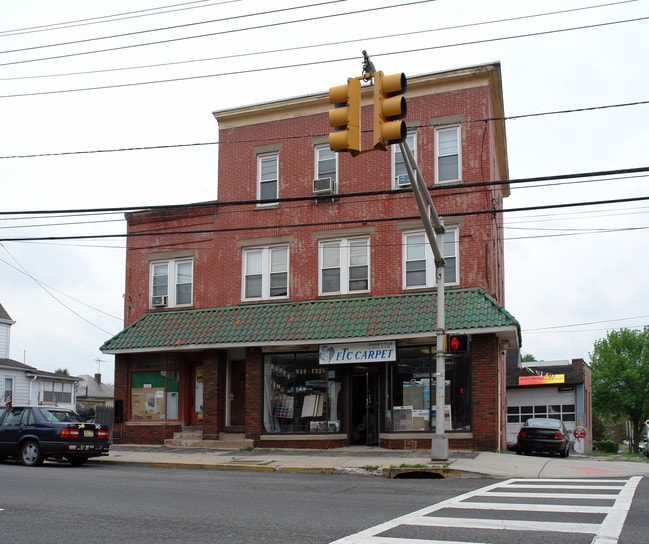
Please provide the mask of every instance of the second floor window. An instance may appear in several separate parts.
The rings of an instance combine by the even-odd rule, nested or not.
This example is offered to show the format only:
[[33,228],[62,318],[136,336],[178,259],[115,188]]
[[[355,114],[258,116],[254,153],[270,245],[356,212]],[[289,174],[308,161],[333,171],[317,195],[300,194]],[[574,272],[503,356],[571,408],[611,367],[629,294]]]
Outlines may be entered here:
[[460,181],[462,176],[461,167],[460,126],[440,128],[436,130],[436,142],[435,146],[436,152],[435,176],[436,182],[449,182]]
[[193,279],[193,261],[188,259],[155,262],[151,264],[151,307],[170,307],[188,305],[192,305]]
[[[424,231],[404,232],[404,288],[413,288],[432,287],[436,286],[436,267],[433,253]],[[445,263],[444,276],[445,284],[458,284],[457,257],[457,229],[447,229],[444,235],[444,245],[443,252]]]
[[253,248],[245,249],[243,261],[243,300],[260,299],[269,299],[288,296],[288,246],[271,246],[273,247]]
[[257,156],[258,163],[257,180],[257,199],[261,201],[268,201],[260,204],[274,203],[278,197],[278,171],[279,157],[278,153],[271,153]]
[[355,239],[344,239],[323,241],[320,246],[320,293],[325,294],[343,294],[369,290],[369,240],[365,237]]
[[[400,146],[395,144],[396,145],[391,146],[393,150],[393,187],[397,188],[411,185],[411,181],[406,168],[403,154],[401,153]],[[415,158],[417,157],[416,148],[416,132],[409,132],[406,137],[406,141]]]
[[337,182],[337,154],[327,146],[317,146],[315,149],[315,179],[331,178],[331,184],[332,192],[336,192],[335,190]]

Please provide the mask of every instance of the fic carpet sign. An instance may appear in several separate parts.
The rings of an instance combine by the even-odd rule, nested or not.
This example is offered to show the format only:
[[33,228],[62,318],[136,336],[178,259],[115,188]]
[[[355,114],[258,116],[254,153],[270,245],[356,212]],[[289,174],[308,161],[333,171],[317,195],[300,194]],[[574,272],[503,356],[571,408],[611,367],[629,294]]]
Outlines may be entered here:
[[375,362],[396,361],[396,342],[392,341],[379,341],[373,342],[344,344],[326,345],[320,345],[319,352],[319,360],[320,364],[349,364]]
[[545,385],[557,384],[561,384],[565,383],[565,374],[554,374],[544,373],[542,374],[538,374],[527,376],[523,376],[519,377],[518,384],[520,386]]

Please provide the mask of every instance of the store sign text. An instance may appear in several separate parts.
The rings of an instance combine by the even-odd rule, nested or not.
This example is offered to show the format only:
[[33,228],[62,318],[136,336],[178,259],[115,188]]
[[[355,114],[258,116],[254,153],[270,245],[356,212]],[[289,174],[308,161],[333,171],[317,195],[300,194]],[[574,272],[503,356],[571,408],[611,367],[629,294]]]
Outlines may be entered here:
[[321,345],[319,351],[319,360],[320,364],[328,364],[359,363],[396,361],[396,343],[391,341],[328,345]]

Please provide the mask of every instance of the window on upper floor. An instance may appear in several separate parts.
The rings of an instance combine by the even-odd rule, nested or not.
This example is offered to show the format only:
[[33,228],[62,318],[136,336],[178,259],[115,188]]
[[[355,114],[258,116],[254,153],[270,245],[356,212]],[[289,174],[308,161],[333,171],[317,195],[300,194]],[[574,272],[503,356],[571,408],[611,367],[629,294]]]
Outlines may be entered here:
[[250,248],[244,249],[243,264],[243,300],[268,299],[283,298],[288,296],[288,245]]
[[320,294],[345,294],[355,292],[369,291],[369,238],[342,238],[333,240],[328,240],[320,242]]
[[165,307],[188,306],[192,304],[193,281],[193,260],[189,259],[173,259],[165,261],[151,262],[151,284],[150,301],[151,307]]
[[274,153],[262,154],[257,156],[257,200],[262,201],[259,205],[275,204],[278,197],[279,163],[279,153]]
[[[411,184],[410,178],[408,174],[404,160],[404,158],[399,145],[392,145],[392,156],[393,188],[398,188],[408,186]],[[407,132],[406,141],[412,152],[414,157],[417,158],[416,145],[416,132]]]
[[[404,288],[436,287],[436,267],[433,253],[424,230],[404,232],[403,270]],[[458,256],[457,229],[446,229],[444,236],[444,244],[443,253],[445,262],[444,277],[444,284],[458,284]]]
[[331,150],[328,145],[316,145],[315,151],[314,194],[337,193],[337,170],[338,166],[337,159],[337,153]]
[[438,128],[435,134],[436,138],[435,147],[436,154],[435,175],[435,181],[441,183],[460,181],[462,177],[461,162],[460,126]]

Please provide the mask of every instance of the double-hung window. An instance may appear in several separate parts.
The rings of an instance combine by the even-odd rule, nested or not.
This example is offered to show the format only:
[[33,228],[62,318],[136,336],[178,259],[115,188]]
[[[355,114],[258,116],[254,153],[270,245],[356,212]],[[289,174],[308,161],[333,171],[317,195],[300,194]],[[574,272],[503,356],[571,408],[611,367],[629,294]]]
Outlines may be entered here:
[[[413,231],[404,233],[404,260],[403,267],[404,289],[413,288],[432,287],[436,286],[436,267],[433,253],[424,231]],[[458,284],[458,272],[457,268],[458,256],[457,229],[447,229],[444,235],[444,245],[443,252],[445,264],[444,275],[445,284]]]
[[[393,161],[392,169],[393,173],[393,188],[398,188],[411,185],[411,181],[407,171],[404,158],[399,145],[393,145],[392,161]],[[414,157],[417,158],[416,147],[416,132],[409,132],[406,137],[406,141]]]
[[435,180],[439,183],[460,181],[462,176],[461,165],[460,126],[438,128],[435,133],[436,139],[435,147],[436,151],[436,157]]
[[288,296],[288,245],[255,248],[246,248],[244,252],[243,265],[243,300],[280,298]]
[[258,163],[257,174],[257,199],[263,204],[275,203],[278,197],[278,187],[279,153],[269,153],[267,154],[258,155],[257,159]]
[[326,185],[326,179],[330,178],[330,184],[331,192],[335,193],[337,184],[337,154],[330,149],[328,145],[315,146],[315,179],[320,181],[315,183],[323,187]]
[[322,241],[320,245],[320,294],[344,294],[369,290],[369,238],[344,238],[342,239]]
[[166,261],[151,262],[151,297],[150,301],[152,307],[164,307],[187,306],[192,304],[193,282],[193,261],[190,259],[174,259]]

